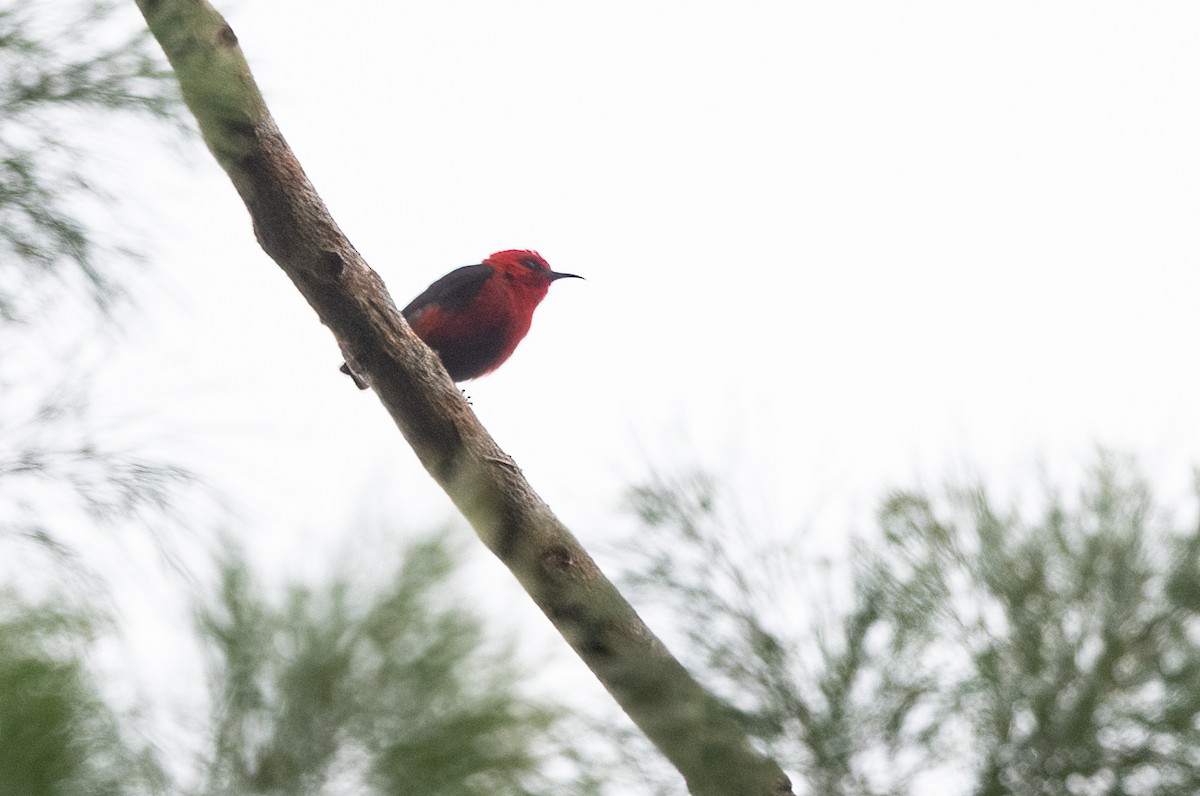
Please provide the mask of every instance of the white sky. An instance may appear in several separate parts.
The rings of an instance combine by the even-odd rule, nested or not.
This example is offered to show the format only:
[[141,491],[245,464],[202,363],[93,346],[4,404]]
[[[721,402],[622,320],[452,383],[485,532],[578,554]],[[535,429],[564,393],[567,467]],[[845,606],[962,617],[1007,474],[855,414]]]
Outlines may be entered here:
[[[468,386],[478,414],[578,534],[598,533],[622,486],[655,464],[716,464],[763,488],[752,500],[778,501],[783,525],[846,502],[869,510],[882,487],[961,472],[965,464],[1002,477],[1028,477],[1039,457],[1070,466],[1088,459],[1096,443],[1141,453],[1152,472],[1183,485],[1200,454],[1200,382],[1192,353],[1198,335],[1200,120],[1197,104],[1200,8],[1191,3],[608,3],[601,6],[547,2],[381,4],[365,2],[272,4],[247,0],[226,10],[276,118],[345,231],[387,282],[400,305],[444,272],[503,248],[537,248],[557,267],[589,278],[555,286],[521,349],[500,372]],[[150,311],[144,334],[127,345],[119,389],[149,421],[161,422],[261,519],[321,527],[353,513],[368,486],[387,491],[413,520],[448,516],[449,508],[375,404],[339,376],[333,341],[253,240],[243,208],[211,160],[195,154],[190,171],[156,158],[129,182],[164,234],[156,254],[174,299]]]
[[[441,274],[503,248],[536,248],[556,267],[588,278],[555,285],[520,350],[498,373],[467,386],[477,412],[551,505],[587,544],[607,537],[621,489],[655,465],[712,465],[736,479],[746,500],[788,532],[815,516],[825,534],[868,519],[882,488],[977,471],[1006,482],[1033,477],[1039,459],[1060,474],[1089,461],[1097,444],[1137,453],[1170,495],[1183,495],[1200,454],[1200,378],[1196,364],[1200,197],[1200,6],[1193,2],[606,2],[268,3],[223,3],[273,113],[344,230],[387,282],[400,306]],[[154,252],[169,298],[153,301],[106,380],[111,409],[237,495],[261,551],[279,558],[282,571],[321,571],[312,551],[343,549],[352,521],[381,508],[416,530],[449,518],[452,510],[371,396],[337,373],[338,350],[306,304],[255,244],[244,208],[210,158],[194,152],[185,168],[146,148],[145,160],[127,165],[129,192],[161,234]]]

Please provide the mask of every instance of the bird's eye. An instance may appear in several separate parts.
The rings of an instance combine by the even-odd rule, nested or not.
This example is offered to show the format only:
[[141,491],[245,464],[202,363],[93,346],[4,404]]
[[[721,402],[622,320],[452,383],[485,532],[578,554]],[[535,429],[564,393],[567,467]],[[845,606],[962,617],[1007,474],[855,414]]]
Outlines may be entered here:
[[524,258],[520,260],[521,264],[534,271],[543,271],[547,270],[546,266],[539,260],[534,258]]

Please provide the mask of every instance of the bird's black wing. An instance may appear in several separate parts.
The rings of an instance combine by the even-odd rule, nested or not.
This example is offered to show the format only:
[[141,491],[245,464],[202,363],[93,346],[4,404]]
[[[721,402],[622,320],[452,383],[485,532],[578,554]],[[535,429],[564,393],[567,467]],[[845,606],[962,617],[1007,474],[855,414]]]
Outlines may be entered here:
[[461,267],[447,274],[433,283],[423,292],[415,298],[401,311],[406,318],[431,304],[447,310],[458,311],[467,309],[494,272],[492,266],[480,264]]

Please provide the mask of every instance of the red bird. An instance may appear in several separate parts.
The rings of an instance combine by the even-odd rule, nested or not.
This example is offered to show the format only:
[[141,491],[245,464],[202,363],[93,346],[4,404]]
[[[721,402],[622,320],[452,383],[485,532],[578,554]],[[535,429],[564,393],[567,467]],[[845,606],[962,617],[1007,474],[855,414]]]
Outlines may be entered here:
[[[534,311],[547,294],[551,282],[563,278],[583,278],[573,274],[555,272],[539,254],[527,250],[509,250],[492,254],[480,264],[461,267],[438,279],[403,309],[402,313],[416,334],[438,354],[453,381],[462,382],[490,373],[506,361],[529,331]],[[341,371],[354,377],[348,366],[343,364]],[[355,381],[362,390],[368,387],[355,377]]]

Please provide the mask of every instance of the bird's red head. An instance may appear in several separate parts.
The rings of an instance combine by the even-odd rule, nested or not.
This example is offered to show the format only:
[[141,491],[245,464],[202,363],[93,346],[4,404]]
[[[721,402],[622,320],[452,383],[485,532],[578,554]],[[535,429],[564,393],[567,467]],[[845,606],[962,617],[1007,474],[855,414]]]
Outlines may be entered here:
[[492,267],[498,275],[529,291],[540,293],[539,298],[545,295],[550,283],[560,278],[583,278],[573,274],[554,272],[547,262],[537,252],[528,250],[507,250],[494,253],[484,260],[483,264]]

